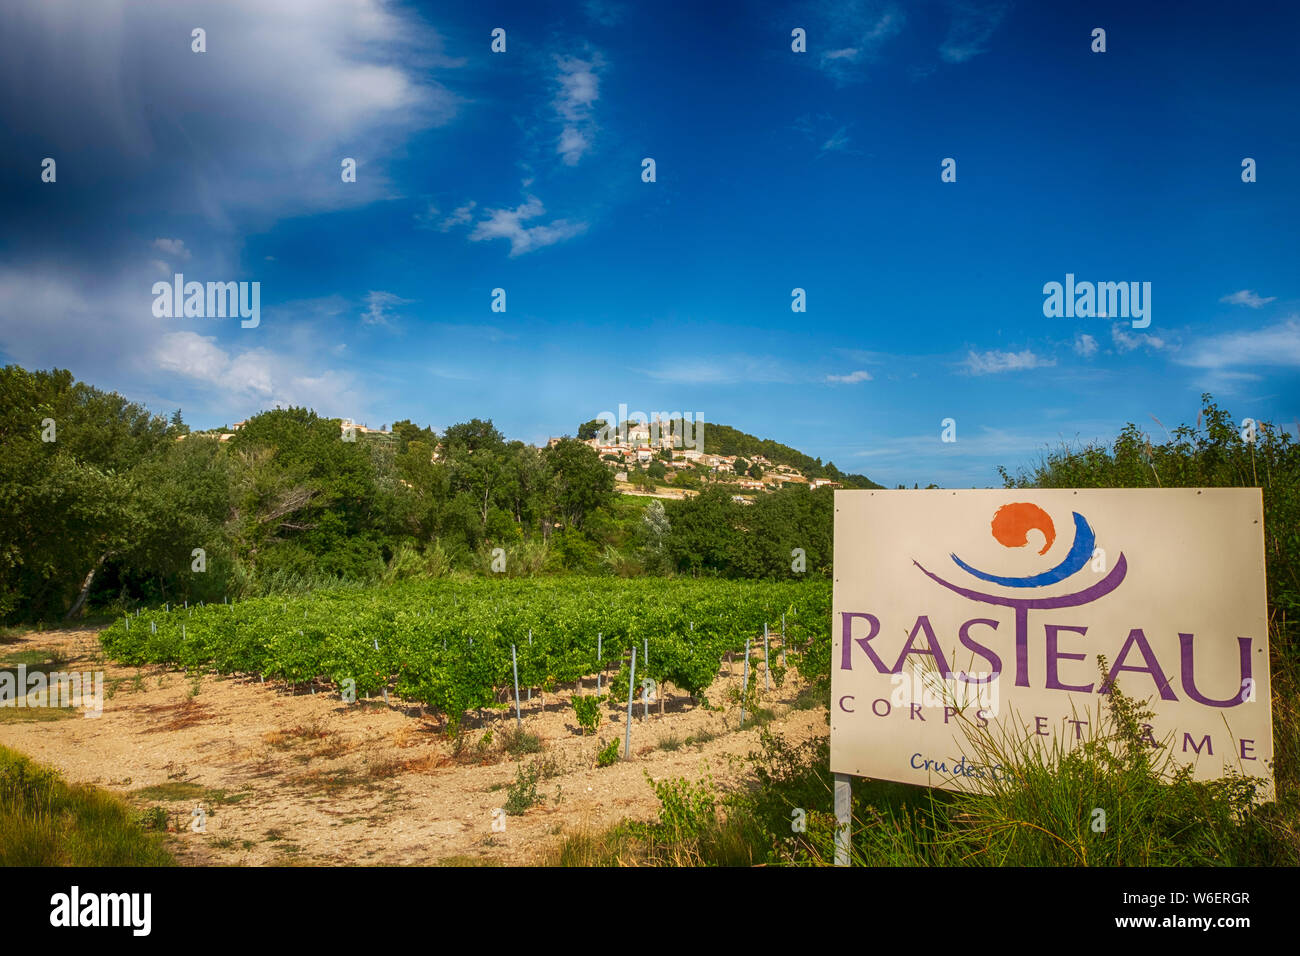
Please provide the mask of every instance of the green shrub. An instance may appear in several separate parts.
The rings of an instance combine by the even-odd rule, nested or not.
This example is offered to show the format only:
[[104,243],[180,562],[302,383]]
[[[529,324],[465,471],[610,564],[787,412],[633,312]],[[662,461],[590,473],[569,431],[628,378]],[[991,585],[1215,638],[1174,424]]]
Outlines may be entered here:
[[604,698],[600,696],[586,695],[577,695],[572,698],[572,702],[577,719],[582,729],[583,734],[595,733],[599,725],[601,704]]
[[617,762],[619,758],[620,741],[615,737],[597,751],[596,763],[598,767],[605,767],[610,766]]

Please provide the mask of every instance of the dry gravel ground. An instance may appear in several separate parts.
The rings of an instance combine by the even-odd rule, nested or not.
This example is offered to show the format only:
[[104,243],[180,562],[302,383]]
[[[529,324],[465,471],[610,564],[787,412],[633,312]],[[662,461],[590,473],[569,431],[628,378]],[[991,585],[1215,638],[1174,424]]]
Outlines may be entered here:
[[[348,705],[322,687],[315,693],[245,677],[188,677],[181,671],[159,667],[134,668],[101,661],[96,630],[34,632],[0,646],[0,656],[23,650],[51,649],[71,660],[64,670],[103,669],[107,696],[99,719],[76,716],[37,722],[0,718],[0,742],[60,770],[68,781],[92,783],[121,794],[141,808],[163,806],[171,816],[170,846],[182,863],[198,865],[423,865],[441,863],[533,864],[568,832],[633,819],[654,820],[659,805],[644,775],[698,779],[708,773],[721,790],[753,777],[747,755],[759,747],[757,729],[740,730],[734,704],[724,712],[707,711],[669,688],[662,717],[653,703],[647,720],[636,703],[632,729],[632,759],[602,769],[595,766],[598,737],[581,736],[570,701],[572,686],[546,696],[544,714],[537,695],[524,704],[524,728],[542,738],[542,753],[512,758],[495,745],[502,731],[514,725],[514,709],[467,719],[470,752],[488,729],[495,740],[486,753],[454,757],[440,721],[417,707],[377,700]],[[793,673],[763,696],[763,706],[777,713],[769,727],[796,742],[826,732],[826,707],[791,708],[801,684]],[[553,761],[559,772],[538,785],[544,801],[520,815],[505,817],[505,832],[493,831],[493,810],[503,806],[518,769],[537,759]],[[602,715],[598,740],[623,739],[625,713],[609,705]],[[741,685],[740,665],[730,677],[725,663],[708,699],[720,704],[727,687]],[[702,732],[719,734],[709,742],[661,750],[664,738],[684,739]],[[206,833],[189,829],[195,806],[207,811]],[[582,682],[586,693],[594,690],[594,679]]]

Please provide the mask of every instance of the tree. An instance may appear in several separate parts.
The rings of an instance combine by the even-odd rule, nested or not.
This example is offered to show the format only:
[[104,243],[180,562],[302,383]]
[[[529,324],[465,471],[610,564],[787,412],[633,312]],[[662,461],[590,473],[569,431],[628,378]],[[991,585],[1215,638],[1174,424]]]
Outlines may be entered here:
[[398,449],[399,453],[406,451],[410,443],[419,441],[426,444],[432,449],[437,447],[437,436],[433,429],[429,427],[420,428],[408,419],[394,422],[392,429],[394,435],[398,440]]
[[448,428],[444,434],[443,441],[450,455],[455,447],[474,453],[482,449],[498,450],[504,446],[504,438],[490,420],[471,419],[471,421],[454,425]]
[[667,541],[667,557],[678,570],[696,574],[701,572],[728,573],[733,568],[733,551],[738,545],[735,527],[741,505],[736,504],[725,489],[714,487],[688,499],[668,503],[665,510],[672,529]]
[[607,427],[608,423],[603,419],[598,418],[589,421],[579,426],[577,433],[577,437],[579,441],[587,441],[595,438],[600,434],[601,430]]
[[593,511],[612,502],[614,482],[612,476],[593,449],[576,440],[566,438],[545,450],[544,458],[552,476],[552,493],[555,510],[560,519],[569,527],[580,529],[586,516]]

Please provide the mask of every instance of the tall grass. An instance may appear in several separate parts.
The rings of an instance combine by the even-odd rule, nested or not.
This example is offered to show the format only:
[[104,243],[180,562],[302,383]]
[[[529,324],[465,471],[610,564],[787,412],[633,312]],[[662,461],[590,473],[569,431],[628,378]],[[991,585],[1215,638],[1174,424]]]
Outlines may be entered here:
[[175,863],[156,835],[146,833],[137,823],[132,808],[117,796],[90,786],[65,784],[55,771],[39,766],[17,752],[0,745],[0,866],[169,866]]

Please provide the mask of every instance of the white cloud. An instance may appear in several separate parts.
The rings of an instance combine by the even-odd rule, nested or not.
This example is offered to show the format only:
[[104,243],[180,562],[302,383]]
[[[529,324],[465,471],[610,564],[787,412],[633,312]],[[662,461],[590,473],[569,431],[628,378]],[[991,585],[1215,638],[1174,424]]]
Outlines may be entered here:
[[1098,350],[1098,345],[1094,337],[1088,334],[1081,333],[1077,336],[1073,347],[1075,352],[1081,356],[1087,358],[1095,354]]
[[1237,366],[1267,366],[1300,367],[1300,317],[1291,317],[1286,321],[1261,329],[1210,336],[1195,343],[1176,359],[1180,364],[1207,369],[1222,369]]
[[844,384],[856,384],[865,381],[873,380],[871,374],[864,370],[857,370],[844,375],[827,374],[826,379],[827,383]]
[[951,4],[952,18],[948,32],[939,49],[942,60],[951,63],[962,63],[986,51],[988,41],[1009,9],[1011,4],[990,5],[986,3],[977,4],[962,0],[954,0]]
[[429,203],[427,208],[424,212],[415,214],[415,218],[424,228],[435,228],[439,231],[446,232],[459,225],[466,224],[472,220],[472,213],[478,204],[474,201],[470,201],[460,206],[444,217],[434,203]]
[[455,226],[471,221],[473,211],[478,203],[471,201],[466,204],[459,207],[455,210],[439,224],[440,231],[446,232]]
[[1016,371],[1055,366],[1057,360],[1042,358],[1027,349],[1019,352],[1012,352],[991,350],[980,353],[971,350],[963,364],[971,374],[992,374],[1010,371]]
[[1275,301],[1276,297],[1262,297],[1251,290],[1241,290],[1220,299],[1221,303],[1241,305],[1256,309],[1260,308],[1264,305]]
[[563,219],[554,220],[548,224],[524,226],[523,221],[540,217],[545,211],[543,204],[535,197],[529,196],[523,204],[512,210],[504,209],[487,209],[488,218],[479,221],[469,236],[471,241],[481,241],[501,238],[508,239],[511,244],[510,256],[514,257],[530,251],[557,243],[580,234],[587,229],[586,222],[573,222]]
[[365,404],[352,373],[331,368],[330,356],[344,326],[347,302],[332,296],[265,308],[257,330],[241,330],[238,320],[160,319],[151,315],[153,275],[146,261],[104,277],[63,267],[56,270],[0,268],[0,347],[11,360],[28,368],[69,367],[78,378],[163,411],[182,406],[191,421],[206,415],[218,421],[236,419],[275,402],[314,407],[323,414],[351,413]]
[[554,100],[554,106],[562,125],[556,151],[566,165],[576,165],[593,144],[595,128],[592,115],[594,105],[599,98],[599,71],[604,65],[603,58],[598,53],[588,60],[572,57],[556,57],[559,89]]
[[823,49],[816,61],[818,67],[840,83],[861,79],[864,67],[887,41],[901,31],[904,20],[903,12],[892,3],[882,4],[872,0],[837,0],[824,6],[814,14],[815,19],[808,32],[810,37],[820,37],[817,46]]
[[362,315],[362,323],[368,325],[379,325],[391,327],[395,318],[391,311],[396,306],[407,304],[413,300],[406,300],[390,292],[372,290],[367,293],[366,298],[367,309]]
[[[198,215],[224,226],[248,213],[275,216],[367,203],[391,191],[379,160],[394,155],[413,133],[450,122],[462,101],[434,77],[463,62],[442,55],[442,38],[416,14],[388,0],[229,0],[201,5],[209,53],[192,54],[189,39],[196,12],[194,4],[44,0],[37,4],[4,4],[0,11],[4,53],[0,58],[0,86],[23,93],[12,101],[6,125],[44,144],[54,156],[94,148],[101,159],[88,181],[116,187],[116,201],[131,209],[152,201],[176,215]],[[375,160],[358,182],[340,189],[339,162],[345,156]],[[42,65],[58,61],[61,69],[46,76]]]
[[1125,331],[1123,325],[1117,324],[1111,326],[1111,335],[1114,346],[1121,354],[1132,351],[1140,347],[1145,348],[1149,351],[1160,351],[1169,347],[1167,341],[1160,336],[1149,332],[1135,334]]
[[822,145],[820,149],[821,153],[840,150],[846,147],[849,142],[849,138],[846,134],[847,127],[841,126]]
[[192,259],[192,253],[185,246],[184,242],[180,239],[156,238],[151,244],[154,249],[165,254],[184,260]]

